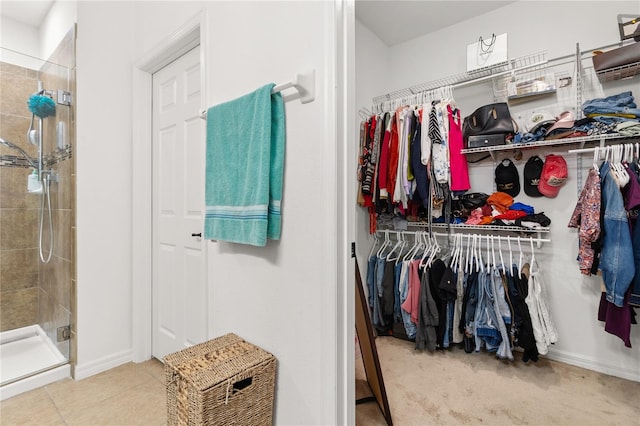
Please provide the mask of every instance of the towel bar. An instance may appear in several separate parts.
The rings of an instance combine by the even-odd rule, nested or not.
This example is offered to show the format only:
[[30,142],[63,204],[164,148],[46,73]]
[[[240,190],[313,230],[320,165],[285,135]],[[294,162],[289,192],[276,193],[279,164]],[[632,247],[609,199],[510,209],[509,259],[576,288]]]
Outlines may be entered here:
[[[290,95],[284,96],[284,100],[287,101],[296,99],[300,99],[301,103],[304,104],[309,103],[315,100],[315,69],[305,73],[297,73],[293,81],[291,81],[274,86],[271,93],[278,93],[290,88],[295,88],[298,92]],[[207,109],[200,109],[200,115],[202,119],[206,119],[207,115]]]

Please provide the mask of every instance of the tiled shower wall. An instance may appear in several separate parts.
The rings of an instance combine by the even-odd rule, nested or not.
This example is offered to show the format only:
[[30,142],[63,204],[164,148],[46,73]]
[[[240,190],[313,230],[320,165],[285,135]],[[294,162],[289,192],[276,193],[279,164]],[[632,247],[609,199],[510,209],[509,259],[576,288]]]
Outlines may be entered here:
[[[31,168],[2,165],[0,169],[0,332],[38,323],[38,302],[39,294],[38,271],[38,221],[39,195],[26,193],[27,178]],[[28,110],[26,100],[37,88],[38,72],[6,63],[1,63],[0,72],[0,137],[14,143],[22,148],[33,158],[37,158],[37,147],[26,142],[26,133],[29,126],[31,114]],[[7,156],[20,156],[17,152],[0,145],[0,155],[6,164]]]
[[[40,262],[38,250],[38,238],[40,195],[26,193],[27,177],[32,169],[12,166],[0,166],[0,331],[38,323],[55,343],[57,327],[72,325],[72,342],[59,342],[58,347],[65,356],[71,356],[72,366],[75,359],[75,214],[75,163],[73,152],[75,141],[75,108],[72,100],[71,106],[56,104],[56,116],[44,119],[44,168],[53,170],[58,176],[58,182],[50,183],[50,194],[54,235],[53,255],[49,264]],[[42,80],[45,89],[54,91],[56,101],[58,88],[75,94],[75,28],[72,28],[53,54],[38,72],[2,62],[0,70],[1,95],[0,137],[17,144],[36,159],[37,147],[26,142],[26,135],[31,117],[25,101],[37,90],[37,79]],[[64,122],[65,134],[63,146],[59,149],[57,141],[57,127],[59,122]],[[49,247],[48,215],[45,214],[43,247],[46,255]],[[20,154],[0,146],[0,156]]]

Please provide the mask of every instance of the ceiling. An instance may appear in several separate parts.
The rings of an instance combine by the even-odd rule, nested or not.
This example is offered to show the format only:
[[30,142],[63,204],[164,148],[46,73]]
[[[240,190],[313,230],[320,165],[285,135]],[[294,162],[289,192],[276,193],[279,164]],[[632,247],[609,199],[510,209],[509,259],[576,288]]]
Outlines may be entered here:
[[421,36],[469,19],[507,5],[515,1],[459,1],[455,0],[443,1],[426,0],[418,1],[407,1],[355,0],[355,12],[356,18],[383,41],[389,47]]
[[42,22],[55,0],[0,0],[0,15],[33,27],[39,28]]
[[[466,1],[450,0],[446,1],[426,0],[419,1],[391,0],[355,0],[355,13],[357,18],[386,44],[390,46],[433,32],[461,21],[466,20],[514,2],[512,1]],[[39,27],[55,0],[0,0],[0,14],[21,23],[35,27]]]

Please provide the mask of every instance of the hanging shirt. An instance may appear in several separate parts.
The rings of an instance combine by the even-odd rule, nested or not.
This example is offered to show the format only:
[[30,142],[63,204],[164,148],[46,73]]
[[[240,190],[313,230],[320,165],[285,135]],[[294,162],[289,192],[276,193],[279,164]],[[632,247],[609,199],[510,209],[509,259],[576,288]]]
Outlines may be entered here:
[[384,134],[380,152],[378,178],[379,196],[382,200],[388,198],[387,184],[388,180],[389,149],[391,136],[391,126],[393,121],[392,117],[389,113],[385,113],[385,121]]
[[367,127],[366,126],[364,147],[362,151],[362,188],[363,194],[368,195],[372,193],[374,166],[372,163],[372,152],[373,136],[375,132],[376,122],[376,118],[374,115],[370,120]]
[[447,149],[442,131],[443,129],[441,124],[442,118],[442,114],[438,104],[434,103],[431,109],[429,121],[429,136],[433,144],[432,147],[432,164],[435,178],[438,183],[448,183],[449,179],[449,165]]
[[392,200],[395,192],[398,166],[399,152],[398,144],[399,145],[398,129],[399,123],[399,115],[403,108],[398,108],[394,114],[392,120],[389,148],[388,168],[387,177],[387,190]]
[[426,166],[429,162],[431,158],[431,150],[432,142],[429,136],[429,122],[430,110],[431,108],[429,104],[423,104],[422,108],[420,111],[420,116],[421,136],[420,140],[421,148],[421,154],[420,159],[422,164]]
[[469,177],[468,166],[466,156],[460,152],[464,147],[462,131],[461,128],[460,113],[459,109],[452,110],[450,105],[447,106],[449,129],[449,139],[448,141],[451,177],[451,191],[468,191],[471,187]]
[[601,191],[600,178],[598,173],[595,169],[591,168],[588,176],[568,225],[568,227],[579,228],[578,237],[579,250],[577,259],[581,273],[588,276],[591,275],[591,270],[594,260],[595,251],[592,247],[592,243],[596,241],[601,234],[600,223]]

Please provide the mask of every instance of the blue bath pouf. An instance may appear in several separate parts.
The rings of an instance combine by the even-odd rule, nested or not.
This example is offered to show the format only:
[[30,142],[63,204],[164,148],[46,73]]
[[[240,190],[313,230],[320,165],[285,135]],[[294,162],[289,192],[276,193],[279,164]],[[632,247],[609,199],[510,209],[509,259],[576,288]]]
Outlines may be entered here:
[[29,97],[28,103],[28,107],[31,112],[40,118],[44,118],[55,115],[55,102],[50,98],[46,96],[36,94]]

